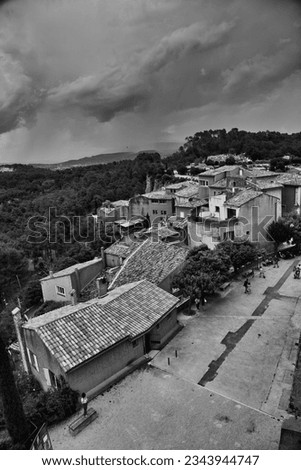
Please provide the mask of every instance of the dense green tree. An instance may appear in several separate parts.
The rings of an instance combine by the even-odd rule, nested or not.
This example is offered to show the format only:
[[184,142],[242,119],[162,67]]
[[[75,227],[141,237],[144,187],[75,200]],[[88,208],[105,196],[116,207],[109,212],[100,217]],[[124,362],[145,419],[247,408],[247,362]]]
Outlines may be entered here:
[[24,289],[23,290],[21,296],[21,300],[22,308],[26,310],[34,306],[36,306],[42,303],[43,299],[42,291],[40,282],[38,278],[37,277],[33,277],[28,283]]
[[7,430],[11,438],[14,445],[23,443],[29,437],[29,427],[24,412],[21,400],[15,384],[14,377],[10,365],[8,354],[0,334],[0,391],[2,400],[4,416]]
[[270,171],[279,172],[285,172],[287,167],[287,162],[281,158],[273,158],[270,162]]
[[249,242],[240,243],[236,243],[229,240],[218,244],[216,248],[217,253],[224,256],[228,256],[235,271],[237,272],[240,268],[244,266],[248,263],[252,263],[256,260],[259,253],[256,247]]
[[227,280],[228,280],[229,276],[230,259],[226,254],[222,254],[209,250],[207,247],[193,248],[188,254],[185,264],[181,272],[173,279],[173,287],[180,289],[181,293],[185,296],[190,297],[193,301],[196,297],[202,300],[208,295],[213,294],[217,287]]
[[267,230],[270,237],[272,241],[273,241],[278,245],[284,242],[287,242],[293,235],[293,231],[291,226],[290,225],[285,219],[282,218],[277,221],[274,221],[269,225]]

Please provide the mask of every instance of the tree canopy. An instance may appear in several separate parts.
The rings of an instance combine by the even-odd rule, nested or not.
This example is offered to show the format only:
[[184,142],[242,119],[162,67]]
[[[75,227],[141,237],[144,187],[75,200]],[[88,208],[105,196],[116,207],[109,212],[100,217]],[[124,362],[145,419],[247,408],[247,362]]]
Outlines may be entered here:
[[173,279],[173,287],[178,288],[184,296],[191,297],[193,299],[197,298],[202,299],[207,295],[213,294],[217,287],[227,280],[229,279],[230,258],[225,254],[219,254],[216,250],[212,251],[206,246],[195,248],[188,253],[185,264],[181,272]]

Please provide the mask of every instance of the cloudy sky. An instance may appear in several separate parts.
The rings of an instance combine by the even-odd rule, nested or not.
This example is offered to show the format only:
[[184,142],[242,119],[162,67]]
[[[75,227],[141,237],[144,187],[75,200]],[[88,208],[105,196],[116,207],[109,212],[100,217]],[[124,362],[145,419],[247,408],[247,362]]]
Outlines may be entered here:
[[248,130],[277,130],[290,133],[301,131],[301,2],[297,0],[5,0],[0,1],[0,162],[54,162],[106,152],[148,148],[155,142],[183,142],[186,137],[200,130],[237,127]]

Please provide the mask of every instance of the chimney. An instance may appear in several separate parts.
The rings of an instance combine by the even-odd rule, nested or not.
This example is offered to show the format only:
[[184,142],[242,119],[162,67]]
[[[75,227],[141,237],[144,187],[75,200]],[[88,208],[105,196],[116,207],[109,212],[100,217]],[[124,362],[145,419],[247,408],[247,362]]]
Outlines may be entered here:
[[51,269],[49,272],[50,279],[51,278],[55,277],[53,276],[53,272]]
[[21,316],[20,308],[16,307],[12,312],[13,319],[16,332],[19,345],[20,349],[21,357],[23,365],[25,372],[29,373],[29,370],[27,358],[25,351],[24,341],[23,338],[23,334],[21,330],[21,327],[23,322]]
[[101,247],[101,256],[103,265],[103,269],[107,268],[106,267],[106,262],[104,250],[104,247]]
[[71,303],[73,306],[77,304],[77,294],[75,289],[72,289],[70,293],[71,297]]
[[107,293],[108,287],[107,281],[105,276],[104,276],[96,279],[97,289],[98,293],[98,297],[102,297],[103,296]]
[[74,288],[76,292],[77,295],[79,295],[81,291],[80,284],[81,286],[80,281],[79,271],[78,268],[76,268],[74,269],[75,279],[75,284]]

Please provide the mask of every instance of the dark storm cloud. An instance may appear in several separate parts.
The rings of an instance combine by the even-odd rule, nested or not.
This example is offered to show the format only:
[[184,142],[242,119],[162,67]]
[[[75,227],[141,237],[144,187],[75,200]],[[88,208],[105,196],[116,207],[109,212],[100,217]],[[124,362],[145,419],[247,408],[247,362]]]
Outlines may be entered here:
[[151,99],[155,92],[156,83],[153,76],[169,65],[181,60],[190,54],[196,54],[219,46],[225,39],[234,27],[234,23],[223,22],[217,26],[205,27],[202,23],[197,23],[185,28],[181,28],[164,37],[152,48],[134,63],[128,65],[126,69],[118,69],[106,76],[100,77],[82,77],[73,82],[64,84],[49,91],[47,101],[55,110],[58,106],[66,109],[66,107],[75,108],[95,117],[101,122],[110,121],[117,113],[138,110],[145,106]]
[[2,155],[21,156],[32,161],[47,153],[49,159],[71,157],[78,153],[114,149],[140,141],[144,147],[146,135],[149,142],[164,140],[167,134],[178,141],[201,128],[221,126],[239,127],[242,120],[247,129],[261,124],[267,129],[283,120],[287,128],[295,129],[300,121],[301,95],[300,51],[301,47],[301,2],[294,0],[139,0],[0,0],[0,150]]

